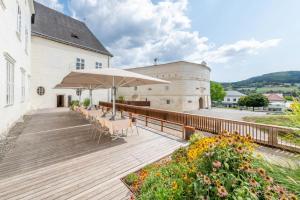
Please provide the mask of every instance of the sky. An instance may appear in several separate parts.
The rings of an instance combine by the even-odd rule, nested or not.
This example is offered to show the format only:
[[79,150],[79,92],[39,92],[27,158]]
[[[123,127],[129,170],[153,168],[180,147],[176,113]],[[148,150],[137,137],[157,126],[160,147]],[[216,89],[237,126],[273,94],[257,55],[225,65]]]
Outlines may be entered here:
[[85,22],[97,37],[114,56],[112,62],[113,67],[127,68],[153,64],[154,58],[158,58],[160,63],[183,60],[199,63],[205,61],[211,69],[211,79],[216,81],[229,82],[241,80],[254,76],[277,71],[300,70],[300,10],[300,0],[294,0],[161,0],[37,0],[47,6],[62,12],[70,16]]

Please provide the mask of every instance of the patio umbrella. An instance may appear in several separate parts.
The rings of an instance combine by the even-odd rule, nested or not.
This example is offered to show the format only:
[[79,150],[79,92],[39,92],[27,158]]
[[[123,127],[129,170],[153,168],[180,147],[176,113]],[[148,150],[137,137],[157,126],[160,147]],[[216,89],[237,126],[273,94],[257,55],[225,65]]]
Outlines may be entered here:
[[[131,87],[143,85],[162,84],[169,84],[170,82],[163,80],[144,75],[132,72],[125,70],[114,68],[104,68],[102,69],[82,70],[72,71],[67,75],[63,79],[59,85],[67,87],[79,87],[89,89],[91,95],[91,91],[95,89],[105,89],[112,88],[113,92],[112,98],[113,102],[113,119],[115,115],[116,88],[121,87]],[[91,101],[92,103],[92,98]]]

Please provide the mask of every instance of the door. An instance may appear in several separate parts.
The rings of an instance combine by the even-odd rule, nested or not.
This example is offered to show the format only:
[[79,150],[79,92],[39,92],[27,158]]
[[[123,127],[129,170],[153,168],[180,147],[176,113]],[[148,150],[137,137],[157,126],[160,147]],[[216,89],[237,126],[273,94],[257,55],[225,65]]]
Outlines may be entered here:
[[57,107],[64,107],[64,95],[57,95]]
[[200,97],[199,100],[199,109],[203,109],[204,107],[204,101],[202,97]]
[[68,107],[72,106],[71,105],[72,99],[72,95],[68,95]]

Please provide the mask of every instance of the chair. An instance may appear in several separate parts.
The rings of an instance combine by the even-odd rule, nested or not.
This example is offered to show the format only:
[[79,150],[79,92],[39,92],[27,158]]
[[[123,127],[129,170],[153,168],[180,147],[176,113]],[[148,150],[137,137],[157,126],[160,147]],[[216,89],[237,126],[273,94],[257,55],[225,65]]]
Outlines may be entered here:
[[133,134],[133,127],[135,127],[137,132],[137,135],[139,135],[139,132],[137,124],[137,119],[138,115],[131,113],[129,113],[129,117],[131,121],[130,126],[130,127],[132,131]]

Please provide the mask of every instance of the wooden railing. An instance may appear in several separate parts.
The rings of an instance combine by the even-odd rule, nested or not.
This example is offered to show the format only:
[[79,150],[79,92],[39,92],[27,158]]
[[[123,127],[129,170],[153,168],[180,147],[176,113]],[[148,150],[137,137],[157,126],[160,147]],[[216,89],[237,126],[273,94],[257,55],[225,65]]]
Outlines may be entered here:
[[150,101],[126,101],[116,100],[116,103],[131,105],[136,106],[150,106]]
[[[300,137],[298,133],[299,129],[295,129],[284,127],[276,126],[232,120],[210,117],[169,111],[135,106],[120,104],[116,104],[116,110],[128,112],[163,120],[166,122],[171,122],[181,124],[185,126],[190,126],[194,127],[199,130],[208,132],[216,134],[220,133],[224,131],[235,132],[245,136],[248,134],[251,136],[256,143],[291,151],[300,153],[300,147],[299,143]],[[100,106],[108,107],[112,107],[111,103],[104,102],[100,102]]]

